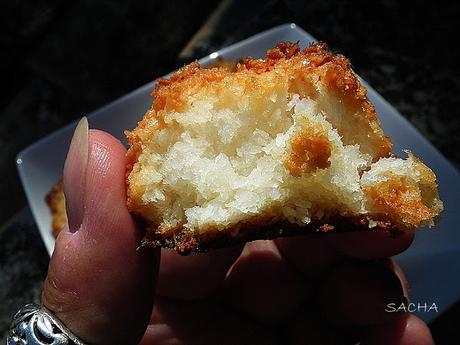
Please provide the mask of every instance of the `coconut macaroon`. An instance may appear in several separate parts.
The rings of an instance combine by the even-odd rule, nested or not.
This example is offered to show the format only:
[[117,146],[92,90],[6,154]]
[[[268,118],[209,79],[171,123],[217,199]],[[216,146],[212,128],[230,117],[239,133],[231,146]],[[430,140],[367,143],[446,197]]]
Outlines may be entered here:
[[297,44],[281,43],[267,53],[266,59],[244,59],[234,71],[220,67],[205,69],[194,63],[183,67],[168,80],[159,79],[153,93],[153,105],[133,131],[125,133],[129,140],[127,184],[128,208],[148,228],[144,244],[174,248],[182,253],[229,245],[241,241],[315,232],[365,230],[382,230],[403,231],[432,225],[443,208],[437,192],[436,178],[433,172],[409,152],[406,160],[391,155],[391,142],[383,133],[374,108],[345,57],[331,53],[323,43],[313,44],[301,52]]
[[56,238],[60,232],[65,226],[68,222],[66,210],[66,205],[64,191],[63,179],[60,179],[52,188],[45,197],[45,201],[50,211],[51,215],[51,229],[54,237]]

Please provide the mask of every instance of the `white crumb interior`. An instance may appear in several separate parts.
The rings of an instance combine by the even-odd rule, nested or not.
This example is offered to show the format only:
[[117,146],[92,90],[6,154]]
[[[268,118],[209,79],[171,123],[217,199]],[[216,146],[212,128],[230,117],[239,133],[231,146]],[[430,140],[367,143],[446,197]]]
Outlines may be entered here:
[[[186,112],[168,114],[165,120],[168,125],[165,129],[159,131],[151,142],[144,145],[139,159],[142,169],[138,172],[143,189],[142,203],[155,205],[154,211],[166,227],[182,226],[197,231],[211,227],[221,229],[234,225],[241,221],[268,211],[278,213],[279,217],[300,225],[306,225],[314,218],[322,218],[322,213],[337,212],[338,206],[342,215],[355,215],[367,213],[363,187],[384,180],[389,170],[417,179],[416,173],[411,167],[412,161],[393,158],[379,161],[371,167],[371,157],[361,152],[359,145],[344,145],[338,130],[328,121],[328,115],[317,101],[307,98],[302,99],[296,94],[273,94],[270,98],[271,106],[256,114],[243,98],[236,108],[231,109],[214,102],[197,100],[190,104]],[[297,134],[311,128],[320,129],[327,137],[332,147],[329,167],[294,177],[283,163],[291,149],[291,140]]]

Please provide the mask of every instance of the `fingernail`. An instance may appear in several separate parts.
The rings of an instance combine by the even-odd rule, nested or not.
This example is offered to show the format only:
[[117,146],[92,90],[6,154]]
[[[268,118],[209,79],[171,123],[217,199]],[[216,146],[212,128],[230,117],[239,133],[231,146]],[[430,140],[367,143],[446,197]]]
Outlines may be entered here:
[[73,135],[65,163],[64,168],[64,188],[66,200],[66,209],[68,218],[69,230],[73,233],[79,229],[83,221],[85,205],[86,173],[88,162],[88,152],[89,148],[88,137],[88,122],[86,117],[83,117],[78,124]]

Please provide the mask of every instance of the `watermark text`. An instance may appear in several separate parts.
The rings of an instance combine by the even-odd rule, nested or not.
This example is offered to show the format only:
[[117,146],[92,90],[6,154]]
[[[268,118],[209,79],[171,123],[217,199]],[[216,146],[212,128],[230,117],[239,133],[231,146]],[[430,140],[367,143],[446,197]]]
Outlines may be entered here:
[[430,312],[434,312],[438,313],[439,311],[438,306],[434,303],[430,303],[424,302],[422,303],[419,302],[415,303],[409,303],[407,304],[403,303],[399,304],[395,303],[390,303],[386,305],[385,311],[389,313],[404,312],[422,312],[426,313]]

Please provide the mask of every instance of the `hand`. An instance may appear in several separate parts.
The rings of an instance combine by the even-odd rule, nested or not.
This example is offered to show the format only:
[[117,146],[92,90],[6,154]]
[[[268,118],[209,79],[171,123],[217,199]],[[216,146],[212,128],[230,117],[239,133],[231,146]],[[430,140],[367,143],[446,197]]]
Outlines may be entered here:
[[406,249],[412,241],[412,233],[407,233],[395,238],[380,232],[315,235],[249,243],[243,246],[183,257],[167,250],[160,250],[138,247],[143,234],[131,217],[126,207],[125,182],[125,150],[121,143],[107,133],[88,129],[86,119],[82,119],[76,131],[64,168],[64,179],[69,225],[58,236],[42,295],[43,304],[78,336],[90,344],[229,344],[355,344],[359,339],[362,345],[427,345],[433,343],[428,327],[414,315],[385,312],[387,303],[406,303],[407,285],[403,274],[396,264],[387,258]]

